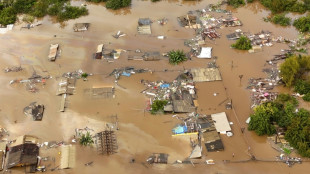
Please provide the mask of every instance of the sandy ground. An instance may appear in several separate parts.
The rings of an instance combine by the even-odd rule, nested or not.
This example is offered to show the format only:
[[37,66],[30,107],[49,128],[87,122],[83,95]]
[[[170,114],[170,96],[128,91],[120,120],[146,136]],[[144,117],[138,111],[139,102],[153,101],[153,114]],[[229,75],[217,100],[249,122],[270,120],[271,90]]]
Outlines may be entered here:
[[[116,154],[109,156],[100,156],[96,154],[95,148],[86,148],[78,146],[76,167],[68,170],[57,170],[49,173],[185,173],[304,173],[310,169],[309,164],[296,165],[290,168],[283,163],[263,162],[236,162],[250,159],[248,149],[259,159],[266,160],[274,160],[279,153],[272,149],[264,136],[258,137],[252,132],[246,131],[242,134],[239,128],[246,127],[245,121],[251,112],[250,105],[249,91],[245,90],[249,77],[264,77],[262,70],[266,65],[265,61],[288,46],[281,44],[277,44],[271,47],[264,47],[263,52],[252,54],[231,49],[230,44],[234,43],[226,39],[225,35],[232,32],[238,28],[225,28],[217,31],[223,36],[215,41],[208,41],[207,45],[213,47],[213,55],[218,56],[217,63],[220,68],[223,80],[219,82],[197,83],[198,99],[199,104],[198,113],[209,114],[226,111],[229,121],[234,122],[232,126],[234,137],[221,136],[226,150],[219,152],[207,153],[204,148],[204,159],[215,159],[216,165],[208,166],[204,164],[190,165],[162,165],[146,166],[142,164],[152,152],[162,152],[169,153],[169,164],[178,159],[185,159],[190,153],[191,148],[189,142],[171,138],[171,129],[180,122],[168,114],[154,116],[144,112],[146,97],[140,93],[145,87],[140,83],[140,79],[172,81],[178,75],[178,71],[170,72],[160,72],[137,74],[130,77],[121,77],[119,84],[127,89],[116,86],[116,97],[112,99],[92,99],[84,95],[84,89],[97,86],[114,85],[114,77],[106,77],[113,69],[126,66],[133,66],[137,68],[147,68],[154,71],[173,70],[181,70],[196,67],[206,67],[209,60],[193,59],[178,66],[169,65],[167,59],[155,62],[127,61],[127,52],[112,63],[101,60],[93,60],[92,55],[97,45],[103,43],[109,48],[120,48],[128,50],[140,49],[146,51],[156,51],[165,52],[175,49],[190,50],[183,45],[184,40],[194,36],[194,30],[182,28],[178,25],[176,18],[191,10],[202,9],[208,4],[216,1],[187,2],[170,0],[156,3],[134,0],[131,8],[113,12],[105,9],[103,5],[87,5],[90,15],[66,22],[64,27],[52,22],[51,18],[45,17],[42,25],[29,30],[25,29],[20,30],[20,26],[15,26],[14,30],[0,36],[0,69],[10,66],[22,65],[25,71],[14,73],[5,73],[0,70],[0,125],[8,129],[10,133],[9,140],[21,135],[27,134],[39,136],[41,142],[54,140],[67,142],[73,137],[75,128],[81,128],[88,127],[99,131],[105,129],[105,123],[112,121],[110,115],[118,115],[120,129],[117,133],[119,150]],[[270,13],[255,3],[232,11],[243,23],[242,30],[254,33],[263,30],[268,30],[277,36],[283,36],[290,39],[296,38],[298,34],[293,27],[280,27],[261,21]],[[62,73],[81,69],[95,75],[88,78],[87,82],[79,80],[76,85],[76,94],[68,97],[68,107],[64,113],[59,113],[59,108],[61,97],[55,95],[57,81]],[[45,85],[37,85],[40,90],[37,94],[28,92],[23,84],[8,85],[10,80],[18,78],[25,78],[30,77],[34,70],[41,75],[52,75]],[[139,17],[149,17],[154,20],[164,17],[168,18],[168,24],[163,26],[152,23],[152,36],[142,36],[137,34],[136,30],[137,22]],[[35,122],[23,114],[23,108],[34,101],[43,103],[46,108],[42,122]],[[48,62],[47,57],[50,43],[60,43],[61,55],[55,62]],[[72,25],[77,22],[88,22],[92,24],[88,32],[81,33],[72,32]],[[226,110],[223,105],[218,104],[227,98],[232,98],[234,110]],[[117,40],[111,36],[120,30],[128,35]],[[165,35],[167,40],[157,40],[158,35]],[[83,166],[89,161],[94,161],[93,166]],[[129,163],[131,158],[135,158],[137,162],[133,164]],[[12,173],[19,173],[24,171],[12,169]],[[236,161],[224,164],[223,160]],[[239,75],[244,75],[240,85]],[[74,1],[78,5],[84,1]],[[214,96],[215,91],[220,95]],[[235,153],[234,159],[231,153]]]

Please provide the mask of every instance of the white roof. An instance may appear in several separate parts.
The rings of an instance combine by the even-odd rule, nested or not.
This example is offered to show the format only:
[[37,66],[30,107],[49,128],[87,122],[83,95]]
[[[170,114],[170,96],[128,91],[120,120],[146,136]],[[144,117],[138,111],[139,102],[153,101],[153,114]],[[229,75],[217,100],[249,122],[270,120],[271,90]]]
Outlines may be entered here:
[[69,145],[65,145],[61,146],[61,152],[60,167],[59,167],[60,169],[73,168],[75,164],[75,146]]
[[217,131],[217,132],[221,132],[221,133],[229,131],[231,131],[231,127],[230,126],[225,112],[220,112],[222,113],[212,114],[211,115],[213,122],[214,120],[215,127]]
[[97,46],[97,53],[99,53],[103,51],[103,46],[105,45],[101,44]]
[[212,56],[212,47],[202,47],[201,50],[200,55],[197,56],[197,58],[211,58]]

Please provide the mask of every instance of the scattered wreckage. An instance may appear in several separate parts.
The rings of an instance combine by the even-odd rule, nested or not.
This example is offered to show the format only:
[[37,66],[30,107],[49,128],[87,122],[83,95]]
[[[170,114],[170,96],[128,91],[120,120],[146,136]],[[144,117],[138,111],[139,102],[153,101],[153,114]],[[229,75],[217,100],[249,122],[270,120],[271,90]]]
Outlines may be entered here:
[[37,104],[37,102],[34,102],[32,103],[28,106],[24,108],[24,114],[28,116],[32,116],[34,121],[41,121],[43,117],[43,114],[45,109],[44,105],[40,104]]

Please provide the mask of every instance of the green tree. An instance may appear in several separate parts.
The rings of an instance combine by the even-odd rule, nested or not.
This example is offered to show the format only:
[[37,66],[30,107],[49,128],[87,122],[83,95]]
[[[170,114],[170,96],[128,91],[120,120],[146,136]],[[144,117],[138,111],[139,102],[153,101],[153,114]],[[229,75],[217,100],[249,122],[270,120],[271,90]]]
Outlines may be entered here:
[[274,15],[271,19],[271,22],[275,23],[273,24],[278,24],[282,26],[289,26],[291,23],[291,18],[287,17],[285,17],[285,14],[278,14]]
[[310,15],[306,15],[308,16],[298,18],[298,19],[294,21],[293,26],[294,26],[301,32],[309,32],[310,30]]
[[297,92],[302,95],[305,94],[310,93],[310,82],[308,81],[303,80],[299,79],[299,81],[298,79],[294,87],[294,91]]
[[251,118],[248,129],[250,130],[254,130],[259,136],[264,135],[271,135],[275,133],[275,128],[273,124],[272,125],[273,120],[279,112],[279,109],[271,102],[267,102],[269,103],[264,103],[254,108],[254,113],[249,117]]
[[168,53],[169,59],[169,63],[175,65],[176,65],[182,62],[187,60],[187,58],[184,52],[183,51],[183,50],[173,50],[169,52]]
[[1,11],[0,12],[0,24],[4,26],[8,25],[9,24],[14,24],[16,20],[17,19],[15,10],[12,7],[8,7],[6,8]]
[[131,0],[108,0],[106,3],[106,8],[109,8],[114,10],[129,6],[131,5]]
[[310,102],[310,92],[306,94],[301,98],[305,101]]
[[16,0],[13,5],[14,10],[18,13],[30,13],[33,9],[34,3],[35,5],[36,0]]
[[33,16],[38,17],[44,17],[47,13],[47,9],[49,5],[48,1],[44,0],[39,0],[36,2],[35,3],[33,7],[34,9],[31,13]]
[[236,43],[231,45],[233,48],[241,50],[248,50],[252,48],[251,42],[250,39],[245,36],[241,36],[236,42]]
[[286,59],[284,63],[281,64],[280,69],[280,74],[286,86],[291,87],[293,83],[297,74],[298,74],[300,66],[298,62],[298,61],[295,56],[293,56],[291,57]]
[[164,113],[164,106],[169,102],[166,100],[154,100],[151,106],[151,114]]
[[92,145],[94,142],[91,135],[90,136],[90,132],[85,133],[87,134],[82,134],[82,135],[79,142],[80,142],[81,145],[85,146]]

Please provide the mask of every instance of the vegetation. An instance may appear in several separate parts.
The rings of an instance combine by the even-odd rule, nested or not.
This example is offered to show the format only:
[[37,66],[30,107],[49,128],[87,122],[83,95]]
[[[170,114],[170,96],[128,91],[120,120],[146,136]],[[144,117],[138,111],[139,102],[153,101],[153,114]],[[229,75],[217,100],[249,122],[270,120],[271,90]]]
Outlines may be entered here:
[[302,99],[305,101],[310,102],[310,92],[309,92],[303,96]]
[[[0,7],[1,8],[2,8],[0,12],[0,24],[3,25],[12,24],[16,22],[17,18],[17,14],[25,14],[29,17],[27,18],[30,19],[34,17],[43,17],[47,15],[54,16],[58,19],[57,20],[61,22],[66,20],[78,18],[79,17],[88,14],[88,10],[84,7],[76,7],[70,6],[70,1],[68,0],[15,0],[17,1],[3,2]],[[29,20],[25,20],[28,21],[29,23]]]
[[274,24],[278,24],[282,26],[287,26],[291,25],[291,18],[287,17],[285,17],[285,14],[277,14],[273,16],[270,21],[274,23]]
[[301,17],[298,19],[294,21],[293,26],[294,26],[301,32],[309,32],[310,30],[310,15],[308,15],[304,17]]
[[127,7],[131,5],[131,0],[108,0],[106,3],[106,8],[109,8],[114,10],[119,9],[125,7]]
[[81,76],[83,78],[87,78],[88,76],[88,74],[86,73],[82,73]]
[[[298,104],[297,100],[293,97],[287,94],[280,94],[276,100],[272,102],[263,103],[255,108],[250,121],[248,129],[255,131],[259,135],[271,135],[276,132],[275,127],[275,123],[281,127],[287,128],[285,139],[289,142],[291,146],[298,150],[299,153],[303,156],[310,157],[310,114],[308,110],[302,109],[296,112],[296,108]],[[287,153],[291,153],[288,150]]]
[[231,45],[233,48],[241,50],[248,50],[252,48],[251,42],[250,39],[245,36],[241,36],[236,42],[236,43]]
[[169,59],[169,63],[172,64],[176,65],[182,62],[187,60],[187,58],[184,52],[182,51],[184,50],[175,50],[177,51],[171,50],[173,51],[168,52]]
[[305,13],[307,10],[309,5],[306,5],[307,1],[310,1],[308,0],[304,0],[304,3],[297,0],[260,0],[261,4],[272,11],[272,13],[276,14],[277,13],[288,12],[292,12]]
[[245,5],[245,1],[243,0],[229,0],[227,1],[228,5],[234,6],[232,7],[236,8],[242,5]]
[[151,114],[164,113],[164,107],[168,102],[169,101],[163,100],[154,100],[151,106]]
[[80,139],[80,144],[84,146],[92,145],[94,142],[91,135],[90,136],[90,132],[85,133],[87,134],[82,134],[81,138]]
[[310,70],[310,56],[302,56],[300,55],[298,56],[295,55],[291,57],[286,59],[284,63],[281,64],[280,69],[280,74],[282,78],[282,79],[286,86],[291,87],[295,82],[303,77],[305,73],[306,72]]

